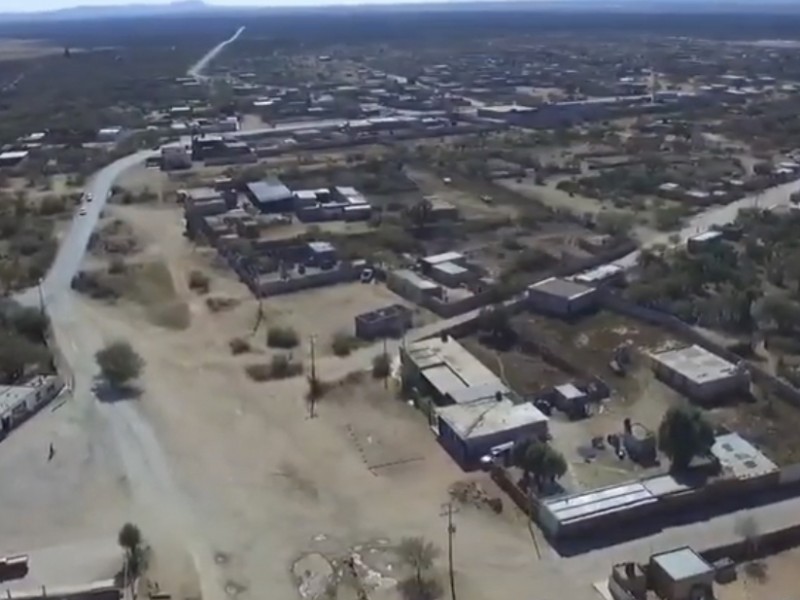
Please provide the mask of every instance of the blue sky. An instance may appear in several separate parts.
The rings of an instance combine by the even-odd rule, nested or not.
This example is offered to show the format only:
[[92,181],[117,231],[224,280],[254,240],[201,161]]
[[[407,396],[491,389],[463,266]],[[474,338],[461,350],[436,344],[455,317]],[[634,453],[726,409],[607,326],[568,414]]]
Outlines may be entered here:
[[[102,6],[132,4],[168,4],[171,0],[0,0],[0,12],[9,11],[13,12],[20,11],[40,11],[57,9],[75,6]],[[205,0],[210,4],[223,6],[227,5],[232,6],[290,6],[296,4],[312,5],[319,4],[346,4],[351,3],[368,4],[395,3],[405,1],[423,1],[421,0],[301,0],[297,2],[290,0]]]

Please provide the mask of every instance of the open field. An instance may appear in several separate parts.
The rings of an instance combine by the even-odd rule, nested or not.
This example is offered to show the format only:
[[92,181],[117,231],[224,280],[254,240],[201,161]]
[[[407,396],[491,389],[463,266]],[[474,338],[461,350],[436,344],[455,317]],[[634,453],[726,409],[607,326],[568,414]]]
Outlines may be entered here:
[[800,549],[796,548],[749,563],[737,566],[738,580],[728,584],[715,586],[716,596],[719,600],[748,600],[752,598],[777,599],[794,597],[800,586],[800,574],[797,569],[800,564]]
[[[219,568],[222,582],[239,590],[238,597],[247,598],[266,585],[281,597],[294,597],[298,583],[291,575],[294,562],[306,553],[324,550],[325,557],[344,557],[350,548],[369,547],[382,539],[393,545],[406,535],[425,535],[440,547],[445,547],[444,521],[439,517],[440,503],[447,500],[449,486],[465,476],[436,443],[421,415],[398,400],[378,382],[346,383],[335,387],[318,403],[317,418],[308,419],[305,378],[257,384],[246,379],[239,357],[230,357],[213,317],[194,318],[189,329],[180,333],[145,324],[118,307],[77,304],[78,316],[103,338],[127,338],[147,360],[139,406],[150,419],[191,501],[187,509],[204,522],[204,533],[223,560]],[[536,561],[528,534],[511,508],[501,515],[470,508],[459,513],[459,564],[456,575],[464,597],[479,599],[492,597],[486,583],[501,577],[508,592],[519,593],[532,582],[524,566]],[[318,368],[323,380],[348,360],[323,357]],[[485,559],[488,555],[509,554],[502,562]],[[369,366],[356,361],[349,370],[362,371]]]
[[0,41],[0,61],[7,61],[33,59],[63,53],[64,48],[53,45],[49,42],[42,40],[16,39],[2,38]]

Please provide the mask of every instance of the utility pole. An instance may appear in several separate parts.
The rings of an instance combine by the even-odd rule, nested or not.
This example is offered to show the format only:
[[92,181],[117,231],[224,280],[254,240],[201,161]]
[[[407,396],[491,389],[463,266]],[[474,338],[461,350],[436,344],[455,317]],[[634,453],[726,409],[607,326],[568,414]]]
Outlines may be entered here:
[[448,502],[442,505],[443,511],[440,516],[447,516],[448,552],[449,575],[451,594],[451,600],[456,600],[456,596],[453,561],[453,539],[456,529],[452,519],[453,514],[459,511],[457,509],[453,510],[452,502]]
[[315,350],[315,335],[310,335],[310,349],[311,369],[310,382],[309,405],[309,418],[315,418],[316,389],[317,384],[316,375]]
[[[388,364],[387,342],[385,336],[383,339],[383,358]],[[384,388],[388,390],[388,380],[390,373],[390,367],[386,372],[384,378]]]
[[42,278],[39,278],[37,282],[37,287],[39,299],[40,314],[43,315],[45,314],[45,304],[43,291],[42,286]]

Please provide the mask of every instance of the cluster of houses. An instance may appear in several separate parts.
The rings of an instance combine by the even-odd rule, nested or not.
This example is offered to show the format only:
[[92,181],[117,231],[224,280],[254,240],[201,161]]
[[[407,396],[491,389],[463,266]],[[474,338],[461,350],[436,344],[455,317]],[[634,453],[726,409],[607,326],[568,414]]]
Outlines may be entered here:
[[[278,181],[249,183],[242,193],[232,188],[229,180],[222,179],[216,188],[195,188],[182,193],[187,234],[191,238],[202,238],[217,248],[220,254],[257,296],[265,296],[358,279],[366,267],[364,261],[351,261],[341,260],[335,247],[328,242],[320,241],[301,242],[296,240],[272,239],[263,233],[269,229],[290,222],[294,216],[312,220],[356,218],[369,217],[369,205],[354,188],[330,188],[324,197],[321,190],[314,190],[313,201],[310,193],[303,199]],[[355,206],[357,211],[347,210]]]

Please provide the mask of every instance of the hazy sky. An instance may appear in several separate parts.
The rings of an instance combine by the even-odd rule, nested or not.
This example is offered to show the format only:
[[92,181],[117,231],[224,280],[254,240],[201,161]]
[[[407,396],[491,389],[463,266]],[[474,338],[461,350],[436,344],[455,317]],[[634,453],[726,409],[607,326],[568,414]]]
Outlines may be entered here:
[[[168,4],[171,0],[0,0],[0,12],[11,11],[37,11],[50,10],[76,6],[105,6],[119,4]],[[291,0],[205,0],[209,4],[224,6],[277,6],[331,4],[349,4],[356,3],[363,4],[396,3],[402,1],[415,1],[413,0],[300,0],[299,2]]]

